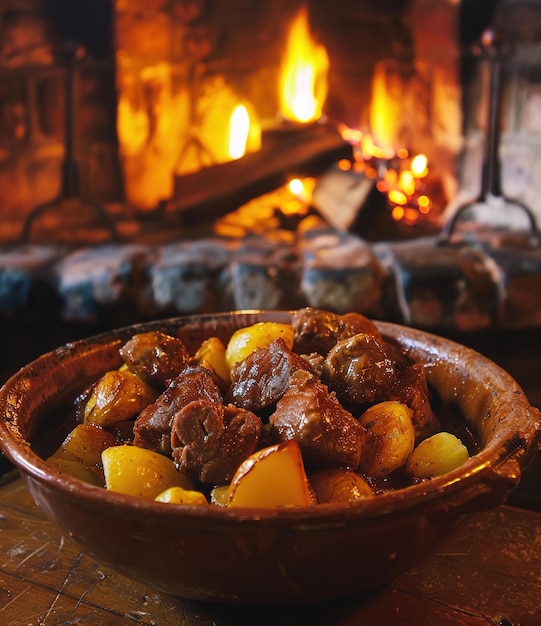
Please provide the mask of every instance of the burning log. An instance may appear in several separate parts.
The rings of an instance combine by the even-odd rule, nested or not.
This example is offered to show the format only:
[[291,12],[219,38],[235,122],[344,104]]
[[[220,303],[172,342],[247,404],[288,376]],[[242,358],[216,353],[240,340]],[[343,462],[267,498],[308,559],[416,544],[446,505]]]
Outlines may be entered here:
[[236,209],[249,200],[274,190],[285,184],[293,177],[319,176],[340,159],[353,159],[352,146],[329,124],[316,123],[308,126],[288,127],[269,132],[264,138],[261,151],[247,154],[239,159],[203,169],[195,173],[177,177],[172,198],[166,204],[166,211],[179,217],[186,226],[216,219]]

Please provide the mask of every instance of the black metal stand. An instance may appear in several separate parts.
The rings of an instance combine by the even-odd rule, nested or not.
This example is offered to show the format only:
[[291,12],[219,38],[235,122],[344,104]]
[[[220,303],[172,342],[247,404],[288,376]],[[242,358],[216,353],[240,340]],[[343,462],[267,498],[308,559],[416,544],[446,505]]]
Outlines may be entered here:
[[75,100],[74,87],[74,76],[77,62],[84,53],[80,46],[72,42],[66,42],[66,61],[64,90],[65,94],[65,105],[64,118],[65,122],[64,143],[64,157],[61,175],[61,189],[59,194],[55,199],[40,204],[33,208],[26,218],[23,227],[20,237],[20,243],[28,243],[34,222],[48,212],[59,209],[69,212],[79,211],[90,208],[103,224],[108,232],[111,239],[117,241],[121,239],[114,222],[106,209],[102,204],[95,202],[86,203],[81,200],[79,193],[79,174],[78,165],[74,155],[74,117]]
[[440,234],[440,243],[448,243],[458,222],[464,217],[466,213],[476,205],[483,204],[489,205],[492,200],[496,199],[503,203],[508,203],[515,206],[524,212],[528,221],[530,229],[537,240],[541,242],[541,234],[538,229],[535,217],[529,207],[518,200],[507,198],[503,195],[501,185],[501,165],[499,156],[502,89],[502,76],[503,56],[502,47],[496,35],[491,29],[483,34],[480,44],[481,53],[489,64],[489,85],[487,127],[481,176],[481,189],[478,198],[459,207],[443,227]]

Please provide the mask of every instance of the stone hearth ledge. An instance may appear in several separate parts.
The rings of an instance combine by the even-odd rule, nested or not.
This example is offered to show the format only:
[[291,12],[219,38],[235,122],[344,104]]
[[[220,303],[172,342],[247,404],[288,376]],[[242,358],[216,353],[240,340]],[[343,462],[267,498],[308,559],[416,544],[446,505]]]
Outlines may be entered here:
[[250,235],[240,240],[210,236],[191,241],[176,241],[164,244],[111,243],[71,249],[56,245],[13,245],[0,248],[0,322],[4,325],[40,317],[61,322],[91,324],[106,320],[110,327],[170,316],[244,309],[285,309],[312,306],[343,313],[351,311],[428,330],[470,332],[482,330],[531,328],[541,326],[541,246],[515,242],[506,243],[505,239],[441,245],[436,236],[405,241],[368,243],[357,235],[325,226],[291,233],[290,241],[266,235]]

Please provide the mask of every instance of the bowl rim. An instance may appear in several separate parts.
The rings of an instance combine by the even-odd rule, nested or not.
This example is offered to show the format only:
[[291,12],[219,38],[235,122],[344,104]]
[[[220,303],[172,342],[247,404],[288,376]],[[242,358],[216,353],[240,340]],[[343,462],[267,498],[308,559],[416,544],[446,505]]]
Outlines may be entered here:
[[521,440],[513,447],[497,446],[495,442],[489,442],[457,469],[437,477],[352,503],[337,503],[267,509],[261,508],[231,508],[226,507],[163,503],[114,492],[72,477],[47,464],[22,437],[16,425],[10,424],[6,418],[6,408],[17,409],[17,403],[12,396],[20,391],[21,384],[47,361],[77,355],[82,356],[105,344],[118,345],[121,340],[114,337],[151,328],[186,325],[196,322],[211,322],[233,316],[251,315],[288,318],[295,310],[268,310],[252,309],[172,317],[129,325],[102,332],[61,346],[43,354],[23,367],[9,378],[0,388],[0,448],[24,478],[34,480],[66,498],[72,498],[75,492],[79,501],[89,506],[110,506],[119,514],[133,515],[143,512],[151,516],[158,515],[164,522],[169,519],[173,524],[180,516],[186,519],[252,524],[331,523],[346,523],[351,519],[379,517],[422,506],[444,495],[451,495],[458,490],[471,489],[482,494],[479,481],[487,486],[485,490],[490,490],[495,477],[515,471],[526,444],[528,448],[537,448],[541,439],[541,412],[530,405],[518,383],[504,370],[491,360],[470,348],[430,332],[391,322],[374,320],[384,336],[394,333],[399,336],[400,344],[409,349],[419,346],[439,357],[436,346],[443,343],[452,353],[472,354],[509,388],[509,394],[516,394],[516,401],[531,411],[531,418]]

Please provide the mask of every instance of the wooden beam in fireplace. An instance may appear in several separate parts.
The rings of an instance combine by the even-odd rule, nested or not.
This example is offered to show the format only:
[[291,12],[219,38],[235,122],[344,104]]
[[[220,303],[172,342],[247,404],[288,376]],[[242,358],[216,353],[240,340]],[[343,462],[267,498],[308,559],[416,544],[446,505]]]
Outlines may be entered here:
[[319,176],[324,173],[335,163],[341,159],[353,159],[352,146],[342,138],[335,128],[325,123],[316,123],[305,127],[279,127],[264,134],[261,150],[244,156],[236,160],[206,168],[192,174],[176,177],[173,196],[166,204],[166,211],[180,218],[186,226],[216,219],[234,210],[254,198],[277,189],[295,177]]

